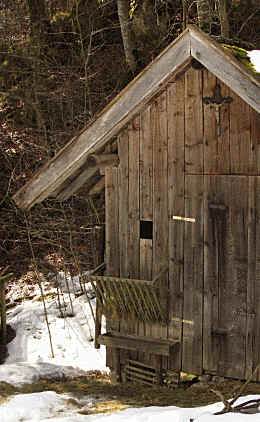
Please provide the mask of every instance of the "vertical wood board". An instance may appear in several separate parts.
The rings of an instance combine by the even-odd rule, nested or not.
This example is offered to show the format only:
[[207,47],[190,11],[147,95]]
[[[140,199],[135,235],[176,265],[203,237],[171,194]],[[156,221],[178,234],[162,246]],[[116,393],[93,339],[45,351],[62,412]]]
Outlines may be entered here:
[[188,174],[201,174],[203,171],[203,114],[202,91],[202,71],[191,68],[185,72],[185,172]]
[[[167,182],[168,172],[167,161],[168,155],[167,146],[168,148],[167,129],[167,94],[165,90],[162,94],[155,99],[151,106],[151,124],[153,144],[153,279],[162,269],[162,268],[168,265],[168,186]],[[167,327],[160,324],[151,324],[151,336],[156,338],[167,338]],[[168,277],[166,273],[164,277]],[[158,364],[157,360],[154,364]]]
[[[256,177],[256,192],[255,196],[256,210],[256,227],[255,231],[256,247],[256,268],[255,275],[256,273],[255,286],[255,300],[256,306],[255,313],[256,311],[254,330],[254,369],[260,361],[260,346],[259,348],[260,342],[260,305],[259,307],[260,299],[260,177]],[[256,379],[258,381],[260,381],[260,371],[259,369]]]
[[139,136],[140,130],[140,118],[138,115],[129,126],[129,191],[128,214],[129,221],[128,232],[128,273],[131,278],[139,278],[140,258],[139,242],[140,238],[140,207],[139,184],[140,175],[139,174],[139,150],[140,140]]
[[120,249],[119,247],[120,265],[120,277],[128,277],[128,231],[129,223],[128,216],[129,182],[129,146],[128,131],[129,130],[125,129],[118,138],[118,153],[120,161],[118,172],[119,205],[119,241]]
[[252,162],[252,151],[250,147],[250,109],[249,105],[233,92],[231,94],[233,101],[230,105],[230,141],[231,163],[231,174],[250,174],[250,162]]
[[195,223],[189,222],[184,222],[185,226],[184,251],[184,304],[183,317],[184,321],[183,326],[183,358],[183,370],[189,373],[202,374],[202,331],[203,309],[203,176],[194,176],[185,175],[185,216],[190,218],[195,218]]
[[214,333],[219,327],[219,321],[220,317],[219,310],[219,271],[221,271],[220,257],[221,258],[220,248],[224,246],[220,244],[219,231],[225,228],[225,209],[211,209],[211,205],[219,205],[224,207],[223,199],[218,189],[219,187],[215,175],[210,177],[205,177],[204,213],[204,295],[203,299],[204,303],[203,326],[203,368],[208,372],[214,374],[218,374],[218,363],[220,355],[220,344],[221,340]]
[[246,325],[247,323],[246,332],[246,369],[245,378],[251,377],[254,367],[254,343],[255,339],[254,337],[257,333],[254,332],[256,324],[256,315],[258,304],[256,298],[256,230],[257,208],[257,177],[249,177],[248,180],[248,269],[247,292],[247,318]]
[[149,106],[141,113],[140,124],[140,219],[145,220],[153,220],[153,194],[152,190],[153,184],[153,170],[152,166],[153,160],[153,149],[151,129],[151,117],[150,113],[151,109],[151,106]]
[[[120,249],[119,240],[119,219],[118,176],[118,168],[106,168],[105,173],[106,186],[105,191],[106,217],[106,271],[108,275],[119,276],[120,272],[120,266],[119,253]],[[115,329],[113,330],[120,331],[120,325],[118,321],[106,319],[106,320],[106,327],[107,331]],[[111,348],[106,348],[106,365],[112,368],[117,364],[113,361],[113,354]]]
[[[138,116],[128,125],[129,141],[129,187],[128,210],[128,227],[128,248],[127,252],[128,256],[128,273],[130,278],[135,278],[139,279],[140,269],[140,210],[139,187],[139,167],[140,129],[140,117]],[[138,334],[138,322],[132,322],[128,321],[128,333]],[[133,351],[130,355],[132,359],[137,359],[137,353]]]
[[[185,216],[184,201],[184,160],[185,120],[183,94],[185,87],[185,78],[183,74],[173,83],[169,84],[167,91],[167,109],[168,131],[168,205],[169,227],[169,313],[168,339],[178,340],[182,344],[183,296],[184,246],[183,244],[185,223],[172,219],[173,215],[181,216]],[[169,369],[176,370],[181,370],[181,346],[178,351],[173,353],[169,358]]]
[[[153,221],[153,140],[151,128],[151,107],[149,104],[141,114],[140,119],[140,220],[144,220]],[[140,279],[152,280],[153,254],[153,239],[140,239]],[[140,321],[138,329],[139,336],[145,336],[146,334],[150,335],[150,325]],[[150,356],[139,352],[139,360],[148,364],[150,363]]]
[[[220,135],[217,137],[217,125],[216,106],[213,104],[203,104],[204,118],[204,170],[205,174],[230,174],[230,149],[229,116],[230,104],[223,104],[220,108],[219,116],[220,120]],[[217,82],[221,87],[221,95],[224,97],[230,97],[230,91],[228,87],[216,79],[215,75],[205,70],[203,73],[203,98],[207,97],[211,98],[214,94],[214,90]]]
[[250,162],[249,166],[250,170],[250,174],[260,175],[260,113],[258,113],[250,107],[250,116],[251,136],[250,141],[251,139],[250,146]]

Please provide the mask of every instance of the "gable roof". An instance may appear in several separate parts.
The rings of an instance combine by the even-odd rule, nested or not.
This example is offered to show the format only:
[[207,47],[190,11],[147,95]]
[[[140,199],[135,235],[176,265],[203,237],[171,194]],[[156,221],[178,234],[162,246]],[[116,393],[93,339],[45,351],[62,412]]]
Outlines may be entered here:
[[260,113],[260,83],[251,71],[235,59],[233,55],[223,49],[220,45],[216,43],[207,35],[195,27],[190,26],[175,40],[149,65],[117,95],[113,101],[106,106],[99,116],[84,129],[80,134],[75,137],[52,159],[43,166],[13,197],[19,207],[29,210],[33,205],[42,201],[47,197],[60,195],[60,200],[70,196],[62,195],[66,183],[74,183],[75,188],[70,190],[70,195],[80,188],[88,178],[94,175],[95,169],[89,166],[87,161],[90,155],[101,149],[114,136],[145,106],[151,98],[165,86],[167,80],[186,66],[194,58],[204,66],[237,94],[254,109]]

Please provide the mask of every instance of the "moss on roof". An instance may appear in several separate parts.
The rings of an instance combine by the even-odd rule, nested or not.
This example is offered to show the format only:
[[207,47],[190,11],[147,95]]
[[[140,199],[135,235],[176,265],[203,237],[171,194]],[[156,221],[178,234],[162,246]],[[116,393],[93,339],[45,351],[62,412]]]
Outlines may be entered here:
[[251,61],[247,51],[244,49],[243,48],[232,45],[226,44],[221,44],[221,45],[224,49],[228,51],[235,56],[237,60],[245,65],[248,69],[256,74],[259,74],[256,70],[253,63]]

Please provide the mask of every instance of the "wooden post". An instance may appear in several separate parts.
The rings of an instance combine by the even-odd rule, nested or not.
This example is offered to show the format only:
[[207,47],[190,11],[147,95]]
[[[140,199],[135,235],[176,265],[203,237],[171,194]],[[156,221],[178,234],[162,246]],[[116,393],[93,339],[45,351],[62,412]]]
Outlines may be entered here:
[[[95,236],[94,243],[94,250],[96,251],[96,255],[94,257],[95,262],[95,266],[97,266],[96,271],[98,271],[100,264],[102,269],[103,267],[103,263],[101,264],[99,263],[103,261],[104,249],[104,227],[98,226],[95,227],[94,238]],[[95,328],[95,332],[94,347],[99,350],[100,346],[100,345],[98,341],[98,338],[101,333],[102,317],[102,296],[97,289],[96,298],[96,307]]]
[[11,278],[13,275],[13,273],[8,273],[4,275],[4,274],[8,268],[7,266],[5,269],[0,272],[0,304],[1,324],[1,335],[0,342],[2,345],[6,345],[7,339],[6,317],[6,307],[5,288],[7,280]]
[[[101,304],[102,298],[101,294],[97,291],[96,296],[96,307],[95,326],[95,336],[94,345],[95,349],[99,349],[100,347],[100,345],[98,341],[98,338],[101,333],[102,317],[102,306]],[[97,280],[96,283],[98,282]]]

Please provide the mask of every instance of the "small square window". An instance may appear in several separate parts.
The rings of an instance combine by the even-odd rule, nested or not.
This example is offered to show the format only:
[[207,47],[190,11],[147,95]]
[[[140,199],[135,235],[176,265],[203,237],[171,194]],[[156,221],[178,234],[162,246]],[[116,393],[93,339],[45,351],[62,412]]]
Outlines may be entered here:
[[141,220],[140,223],[140,238],[143,239],[152,239],[153,237],[153,223],[154,222],[150,221]]

